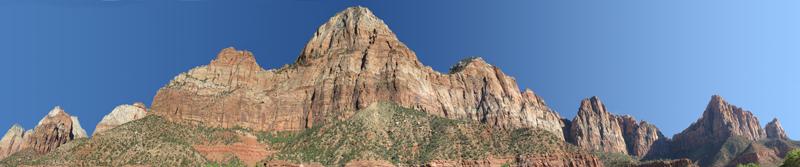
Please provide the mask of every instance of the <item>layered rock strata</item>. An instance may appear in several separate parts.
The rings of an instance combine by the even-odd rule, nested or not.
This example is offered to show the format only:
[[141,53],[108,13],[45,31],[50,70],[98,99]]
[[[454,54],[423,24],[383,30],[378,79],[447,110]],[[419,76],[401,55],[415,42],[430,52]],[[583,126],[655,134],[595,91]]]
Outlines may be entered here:
[[513,129],[523,127],[535,127],[545,129],[563,138],[562,128],[563,124],[558,114],[550,109],[540,97],[530,90],[521,91],[513,78],[505,74],[498,68],[478,58],[467,59],[459,63],[447,74],[440,73],[420,63],[413,51],[406,47],[387,26],[368,9],[360,7],[352,7],[336,15],[320,27],[307,44],[294,64],[272,70],[264,70],[256,62],[252,53],[231,48],[224,49],[209,65],[198,67],[177,76],[167,85],[159,90],[152,104],[153,113],[172,121],[203,124],[209,126],[232,127],[236,126],[265,131],[301,130],[337,119],[349,118],[356,111],[376,102],[387,101],[435,115],[453,119],[475,120],[499,129]]

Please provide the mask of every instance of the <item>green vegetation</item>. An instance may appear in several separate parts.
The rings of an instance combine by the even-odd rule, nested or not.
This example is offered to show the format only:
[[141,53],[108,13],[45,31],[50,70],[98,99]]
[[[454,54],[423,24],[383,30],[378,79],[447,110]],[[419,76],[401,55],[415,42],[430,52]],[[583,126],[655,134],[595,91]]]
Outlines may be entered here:
[[787,154],[781,167],[800,167],[800,149],[796,149],[792,151],[791,151]]
[[358,112],[348,120],[337,121],[323,126],[317,126],[300,133],[282,137],[268,136],[260,137],[266,140],[279,142],[288,141],[282,151],[272,158],[300,163],[316,162],[334,166],[343,165],[352,160],[359,159],[384,160],[397,164],[420,164],[439,159],[461,159],[474,160],[486,158],[490,154],[502,156],[540,154],[568,149],[555,135],[546,131],[537,129],[518,129],[513,131],[495,130],[485,125],[469,121],[453,120],[434,116],[421,112],[386,103],[380,103]]
[[747,164],[738,164],[737,167],[758,167],[760,166],[754,163],[749,163]]
[[595,152],[594,155],[596,156],[603,162],[604,166],[615,167],[634,166],[638,164],[639,162],[637,159],[629,155],[620,153],[613,153]]
[[[474,121],[448,119],[387,103],[379,103],[357,112],[350,119],[342,120],[332,119],[331,123],[316,126],[300,132],[254,132],[243,127],[223,128],[216,128],[173,123],[153,114],[137,121],[130,122],[88,139],[75,140],[60,147],[55,151],[44,155],[38,155],[31,150],[22,151],[0,162],[0,166],[37,165],[78,166],[115,166],[138,165],[165,166],[244,166],[243,162],[235,156],[230,155],[222,162],[211,162],[194,150],[193,145],[229,144],[239,142],[239,133],[253,133],[259,142],[269,144],[269,149],[279,151],[264,161],[283,160],[296,163],[317,163],[328,166],[341,166],[353,160],[379,160],[401,165],[419,165],[436,160],[477,160],[484,159],[491,155],[497,157],[513,157],[519,155],[541,155],[558,152],[575,152],[579,150],[566,144],[553,134],[545,130],[524,128],[513,130],[499,130]],[[504,166],[514,166],[512,162]]]
[[151,115],[141,119],[124,124],[105,133],[94,136],[92,140],[82,139],[72,141],[60,147],[55,151],[44,155],[37,155],[29,150],[19,152],[0,162],[0,167],[4,164],[9,166],[30,165],[86,166],[84,165],[101,166],[147,165],[160,166],[201,166],[209,162],[205,158],[194,150],[192,145],[199,144],[233,143],[239,140],[234,131],[229,129],[211,128],[200,126],[187,126],[169,122],[158,116]]
[[210,162],[204,165],[204,167],[245,167],[246,165],[237,157],[232,155],[228,155],[228,161],[223,163],[214,162]]

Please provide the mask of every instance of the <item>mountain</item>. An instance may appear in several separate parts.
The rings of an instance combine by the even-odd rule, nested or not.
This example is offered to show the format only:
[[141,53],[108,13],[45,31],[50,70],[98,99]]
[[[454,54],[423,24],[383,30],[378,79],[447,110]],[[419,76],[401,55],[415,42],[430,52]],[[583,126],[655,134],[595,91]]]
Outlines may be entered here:
[[593,97],[582,100],[578,113],[575,118],[571,121],[567,140],[584,149],[597,152],[626,154],[642,158],[646,156],[655,156],[664,154],[667,150],[668,144],[667,138],[663,136],[657,127],[644,121],[638,123],[633,117],[628,115],[620,116],[615,115],[609,112],[598,96]]
[[30,133],[32,133],[32,130],[26,133],[24,128],[18,124],[14,124],[5,134],[0,141],[0,160],[22,149],[27,147],[26,141],[29,140]]
[[621,125],[616,116],[613,115],[607,111],[605,106],[596,96],[588,99],[584,99],[581,103],[579,111],[575,118],[572,120],[570,134],[570,139],[579,147],[585,148],[592,151],[619,153],[628,154],[627,149]]
[[87,134],[80,124],[77,117],[71,116],[60,107],[56,106],[43,118],[42,118],[34,129],[23,132],[24,128],[19,125],[15,125],[11,127],[0,141],[0,159],[21,151],[28,150],[41,154],[47,153],[70,141],[83,138],[88,138]]
[[760,127],[759,120],[751,112],[728,103],[720,95],[713,95],[702,117],[685,130],[677,134],[673,138],[678,147],[676,149],[681,150],[694,148],[709,142],[718,142],[732,136],[739,136],[749,140],[758,140],[766,137],[766,132]]
[[[702,166],[735,166],[738,164],[755,163],[765,166],[777,166],[788,151],[799,148],[797,144],[784,138],[768,138],[767,132],[761,128],[759,121],[750,111],[740,108],[727,102],[720,95],[713,95],[701,118],[680,133],[676,134],[671,145],[671,153],[673,157],[682,157],[689,158],[697,162]],[[770,127],[770,134],[777,133],[780,124],[775,120]]]
[[788,139],[788,137],[777,118],[775,118],[765,126],[765,130],[767,137],[767,138],[778,139]]
[[498,68],[478,58],[467,59],[460,62],[447,74],[437,72],[419,62],[414,52],[407,48],[386,25],[369,10],[362,7],[351,7],[337,14],[319,28],[302,51],[295,63],[279,69],[263,70],[256,62],[252,53],[228,48],[221,51],[209,65],[195,68],[174,78],[169,84],[159,90],[152,103],[152,112],[172,121],[223,127],[240,127],[266,131],[299,131],[354,116],[355,112],[377,102],[394,102],[401,106],[452,119],[464,119],[478,121],[496,128],[512,130],[517,128],[534,127],[545,129],[563,139],[563,124],[558,113],[551,110],[540,97],[530,90],[521,91],[513,78],[506,75]]
[[521,91],[514,79],[481,58],[473,57],[460,60],[446,73],[440,73],[422,64],[411,50],[405,46],[387,26],[368,9],[361,7],[351,7],[337,14],[317,29],[295,62],[278,69],[263,70],[252,53],[231,48],[224,49],[207,65],[197,67],[178,75],[156,93],[150,110],[142,103],[124,104],[116,107],[98,123],[90,140],[77,119],[56,106],[34,129],[26,131],[19,125],[12,126],[0,142],[0,166],[566,166],[733,166],[746,163],[757,163],[763,166],[777,166],[789,151],[800,148],[800,144],[788,138],[776,118],[762,129],[757,118],[750,112],[730,104],[717,95],[713,96],[700,119],[669,140],[656,126],[628,115],[614,115],[597,96],[582,99],[576,116],[568,121],[548,107],[544,100],[529,89]]
[[92,136],[96,136],[98,134],[103,132],[114,128],[125,123],[145,117],[147,114],[146,110],[146,106],[142,103],[134,103],[133,105],[123,104],[125,105],[120,105],[114,108],[111,113],[103,117],[103,119],[98,123]]

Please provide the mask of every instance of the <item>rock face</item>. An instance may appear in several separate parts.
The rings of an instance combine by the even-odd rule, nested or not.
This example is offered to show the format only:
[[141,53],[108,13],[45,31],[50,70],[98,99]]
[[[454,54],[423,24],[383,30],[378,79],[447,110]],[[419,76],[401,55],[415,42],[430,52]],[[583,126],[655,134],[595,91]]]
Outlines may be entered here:
[[765,126],[765,130],[766,132],[767,138],[778,139],[788,139],[788,137],[777,118],[775,118]]
[[23,148],[27,147],[25,142],[27,138],[24,128],[18,124],[14,124],[6,133],[0,141],[0,160],[22,149]]
[[632,117],[627,115],[623,116],[616,116],[607,111],[606,107],[597,96],[582,100],[578,113],[575,118],[571,121],[568,140],[580,147],[592,151],[620,153],[626,153],[630,155],[641,157],[649,155],[660,155],[667,151],[668,143],[667,138],[663,136],[657,127],[644,121],[638,122]]
[[27,142],[29,146],[39,153],[46,153],[69,141],[79,138],[86,138],[86,132],[82,129],[77,121],[77,117],[73,117],[68,114],[60,107],[57,106],[49,112],[37,125]]
[[357,109],[362,109],[375,102],[390,101],[404,106],[447,118],[476,120],[498,129],[512,129],[522,127],[537,127],[545,129],[563,138],[562,128],[563,124],[558,114],[550,109],[540,97],[530,90],[521,91],[514,79],[495,67],[478,58],[467,59],[459,63],[447,74],[440,73],[420,63],[414,52],[405,46],[386,25],[369,10],[361,7],[352,7],[337,14],[320,27],[305,47],[295,63],[276,70],[263,70],[256,62],[252,53],[231,48],[224,49],[210,65],[198,67],[177,76],[167,85],[159,90],[152,104],[153,113],[174,121],[224,127],[236,126],[265,131],[301,130],[336,119],[349,118]]
[[631,116],[625,115],[620,117],[617,117],[623,129],[623,133],[629,155],[640,157],[655,156],[659,156],[667,154],[669,150],[669,141],[656,126],[645,121],[638,122]]
[[720,95],[713,95],[702,117],[685,130],[675,135],[674,138],[673,151],[681,151],[693,149],[705,144],[712,143],[718,143],[725,140],[731,136],[739,136],[752,141],[756,141],[766,137],[766,132],[761,128],[758,120],[751,112],[728,103]]
[[125,123],[143,118],[147,114],[145,105],[142,103],[134,103],[133,105],[123,104],[125,105],[120,105],[116,107],[98,123],[93,134],[93,136],[103,132],[114,128]]
[[570,137],[571,141],[579,147],[592,151],[620,153],[628,153],[627,148],[623,134],[623,129],[616,116],[613,115],[607,111],[603,103],[602,103],[597,96],[582,100],[578,113],[571,123]]

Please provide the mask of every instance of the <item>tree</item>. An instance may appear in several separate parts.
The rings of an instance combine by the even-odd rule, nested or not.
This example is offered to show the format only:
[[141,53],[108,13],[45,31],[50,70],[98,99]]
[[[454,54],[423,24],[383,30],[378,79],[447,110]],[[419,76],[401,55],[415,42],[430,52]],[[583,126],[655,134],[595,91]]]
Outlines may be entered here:
[[781,167],[800,167],[800,149],[796,149],[794,150],[789,152],[786,156],[783,164]]
[[740,164],[736,166],[738,167],[758,167],[760,166],[754,163],[749,163],[747,164]]

